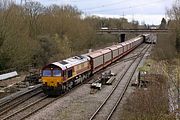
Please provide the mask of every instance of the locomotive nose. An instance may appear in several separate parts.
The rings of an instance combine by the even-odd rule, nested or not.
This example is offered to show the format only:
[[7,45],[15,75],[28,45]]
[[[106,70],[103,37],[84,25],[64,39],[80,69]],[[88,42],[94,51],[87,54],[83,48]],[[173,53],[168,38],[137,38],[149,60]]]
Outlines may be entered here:
[[61,77],[56,77],[58,78],[54,77],[46,77],[42,78],[43,80],[43,84],[47,86],[53,87],[57,87],[57,85],[59,85],[62,79]]

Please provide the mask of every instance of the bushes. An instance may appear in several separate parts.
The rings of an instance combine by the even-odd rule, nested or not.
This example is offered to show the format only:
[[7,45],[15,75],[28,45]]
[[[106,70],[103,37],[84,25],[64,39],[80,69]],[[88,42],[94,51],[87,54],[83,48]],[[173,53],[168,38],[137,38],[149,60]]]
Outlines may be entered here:
[[127,102],[124,106],[124,111],[122,115],[124,120],[128,119],[129,120],[174,120],[173,116],[169,115],[168,112],[168,101],[166,83],[166,78],[162,76],[158,76],[160,77],[152,77],[152,84],[146,89],[140,88],[136,89],[134,93],[128,98]]
[[166,60],[175,58],[177,55],[176,46],[175,48],[176,44],[175,35],[174,33],[171,33],[167,34],[158,34],[157,37],[157,43],[154,48],[152,53],[153,59],[158,60]]

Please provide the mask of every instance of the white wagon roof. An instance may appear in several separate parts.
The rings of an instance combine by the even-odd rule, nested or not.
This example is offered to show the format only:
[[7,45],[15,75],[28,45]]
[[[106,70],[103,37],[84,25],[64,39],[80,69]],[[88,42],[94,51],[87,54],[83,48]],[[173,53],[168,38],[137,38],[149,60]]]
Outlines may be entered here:
[[113,51],[118,49],[118,47],[114,45],[106,48],[109,48],[107,49],[113,50]]
[[133,41],[133,42],[138,40],[142,38],[139,36],[137,37],[129,40],[132,41]]
[[97,50],[104,54],[111,52],[111,50],[106,48],[105,49]]
[[120,45],[124,46],[128,44],[127,42],[122,42],[124,43],[120,43]]
[[115,46],[118,48],[120,48],[124,46],[120,44],[116,44],[118,45],[112,45]]
[[53,64],[60,67],[63,71],[64,70],[68,68],[72,67],[85,62],[89,61],[91,59],[89,57],[85,55],[80,55],[82,56],[76,56],[69,58],[68,58],[64,60],[52,63]]
[[132,41],[130,40],[127,41],[124,42],[128,44],[132,43]]
[[93,58],[95,58],[104,54],[98,50],[98,51],[91,52],[86,54],[87,55]]

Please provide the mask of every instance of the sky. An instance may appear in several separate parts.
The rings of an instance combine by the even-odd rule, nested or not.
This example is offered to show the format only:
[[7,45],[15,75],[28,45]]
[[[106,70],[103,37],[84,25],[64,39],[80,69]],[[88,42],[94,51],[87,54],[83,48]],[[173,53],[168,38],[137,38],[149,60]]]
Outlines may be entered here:
[[[46,6],[53,4],[62,5],[69,4],[73,6],[76,6],[79,10],[83,11],[83,12],[85,16],[94,15],[105,17],[118,18],[123,17],[128,19],[128,21],[137,20],[138,20],[140,24],[145,22],[146,24],[150,24],[159,25],[163,17],[167,19],[167,16],[165,15],[166,11],[166,9],[171,8],[174,2],[175,4],[176,0],[31,0],[31,1],[36,1],[40,2],[41,3]],[[16,0],[17,2],[21,0]],[[25,1],[30,1],[28,0]]]

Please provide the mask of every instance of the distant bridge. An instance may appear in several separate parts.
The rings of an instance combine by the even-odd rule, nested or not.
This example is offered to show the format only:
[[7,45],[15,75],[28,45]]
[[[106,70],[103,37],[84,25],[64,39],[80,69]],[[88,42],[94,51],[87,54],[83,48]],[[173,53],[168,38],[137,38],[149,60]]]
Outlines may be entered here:
[[97,30],[96,33],[99,34],[124,34],[133,33],[137,34],[150,33],[163,33],[167,34],[169,30],[172,31],[169,29],[102,29],[104,30],[100,29],[102,30]]

